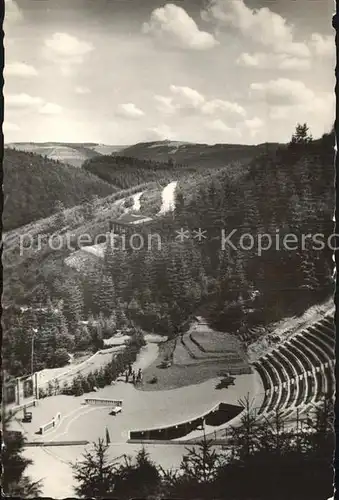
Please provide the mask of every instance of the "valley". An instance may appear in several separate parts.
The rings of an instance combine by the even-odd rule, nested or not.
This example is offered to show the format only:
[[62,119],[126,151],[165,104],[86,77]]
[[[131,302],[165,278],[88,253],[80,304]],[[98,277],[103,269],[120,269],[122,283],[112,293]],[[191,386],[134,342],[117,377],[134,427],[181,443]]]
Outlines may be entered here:
[[[332,224],[332,194],[327,189],[330,178],[331,134],[296,148],[289,145],[264,147],[253,148],[196,146],[202,161],[196,163],[192,145],[181,143],[150,143],[87,158],[78,167],[52,160],[53,151],[45,155],[11,149],[7,151],[8,193],[15,188],[30,192],[47,182],[42,200],[21,206],[22,216],[8,221],[3,240],[4,286],[4,338],[3,355],[10,410],[15,414],[11,429],[22,433],[31,445],[24,453],[41,461],[41,452],[31,446],[43,440],[45,453],[60,475],[60,463],[69,464],[84,446],[82,441],[99,439],[107,428],[112,442],[108,452],[135,450],[138,443],[146,447],[158,463],[168,463],[162,459],[164,445],[173,463],[180,464],[184,445],[199,442],[206,433],[213,441],[215,450],[228,445],[231,428],[241,432],[246,398],[250,398],[259,421],[273,421],[276,409],[282,408],[285,424],[291,426],[296,414],[309,416],[312,402],[319,409],[323,397],[332,390],[333,334],[328,318],[332,317],[333,263],[330,249],[316,250],[311,245],[301,251],[278,250],[272,246],[258,256],[255,248],[244,247],[235,239],[236,248],[221,245],[221,230],[235,228],[241,234],[303,233],[316,230],[330,235]],[[160,244],[150,248],[113,247],[110,237],[114,228],[120,238],[159,236]],[[122,401],[122,413],[113,418],[101,401]],[[296,358],[305,336],[305,347],[314,361],[312,376],[306,358]],[[23,407],[34,415],[31,423],[22,423],[21,414]],[[209,163],[212,156],[232,152],[224,162]],[[132,381],[127,370],[141,371],[142,382]],[[318,328],[322,339],[317,343],[311,330]],[[18,164],[25,183],[20,189]],[[42,437],[37,429],[52,426]],[[66,441],[61,452],[56,446],[59,441]],[[65,183],[69,185],[63,193],[57,188]],[[15,384],[23,385],[22,393],[13,388]],[[201,229],[200,241],[193,235]],[[38,478],[39,469],[30,470]]]
[[338,110],[334,97],[339,16],[333,14],[333,1],[194,0],[162,2],[158,0],[3,0],[5,65],[3,69],[2,180],[2,400],[1,487],[5,498],[154,500],[334,500],[335,439],[336,342],[337,223],[335,219]]

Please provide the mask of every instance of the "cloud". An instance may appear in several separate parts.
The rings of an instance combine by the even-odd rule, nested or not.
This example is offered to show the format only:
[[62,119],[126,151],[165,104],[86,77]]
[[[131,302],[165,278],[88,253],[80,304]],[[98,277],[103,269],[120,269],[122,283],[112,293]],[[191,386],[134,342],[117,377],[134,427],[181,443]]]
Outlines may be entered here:
[[243,107],[236,103],[222,100],[220,99],[214,99],[206,102],[202,107],[202,112],[208,115],[215,114],[219,112],[238,115],[241,116],[245,116],[246,113]]
[[256,129],[261,128],[264,124],[264,123],[260,118],[256,117],[253,117],[255,118],[245,120],[244,122],[245,126],[252,129]]
[[173,140],[175,139],[175,135],[171,128],[168,126],[163,124],[156,127],[147,129],[146,134],[145,141],[155,141],[160,140],[158,141],[169,140]]
[[13,23],[19,22],[23,19],[23,15],[21,10],[18,5],[14,0],[5,0],[5,23],[12,24]]
[[253,117],[255,118],[248,119],[244,121],[243,125],[246,130],[250,132],[251,137],[254,137],[260,132],[264,125],[264,122],[258,117]]
[[154,96],[158,104],[157,109],[165,114],[173,114],[177,113],[193,115],[194,114],[209,116],[214,116],[221,119],[226,115],[228,120],[240,119],[246,115],[245,110],[238,103],[227,101],[220,99],[206,99],[201,93],[196,90],[186,86],[170,85],[170,91],[173,96]]
[[[260,93],[267,90],[267,99],[264,98],[266,116],[271,120],[279,122],[279,127],[283,122],[285,127],[293,128],[297,122],[307,122],[311,129],[314,136],[319,136],[330,129],[333,125],[335,114],[335,97],[333,92],[316,92],[309,88],[303,82],[280,80],[280,82],[276,81],[274,85],[272,80],[264,89],[260,84],[260,90],[256,90]],[[254,86],[259,89],[259,83]]]
[[334,57],[335,53],[335,36],[331,35],[324,36],[318,33],[313,33],[311,37],[310,45],[316,55],[322,57]]
[[189,109],[191,108],[195,109],[199,109],[205,102],[204,96],[194,89],[186,86],[181,86],[171,85],[170,88],[171,93],[178,97],[179,103],[178,102],[179,107],[185,107]]
[[83,95],[91,93],[90,89],[86,87],[78,86],[75,88],[75,92],[78,94]]
[[32,66],[22,62],[12,62],[14,63],[9,63],[5,64],[4,73],[5,76],[32,77],[37,76],[38,74],[37,70]]
[[[272,104],[269,108],[269,116],[271,120],[308,121],[313,120],[317,127],[329,127],[333,124],[335,112],[335,98],[334,93],[326,92],[317,94],[309,89],[308,90],[308,94],[313,97],[310,100],[292,104]],[[323,133],[324,129],[318,133]]]
[[157,103],[156,107],[159,112],[170,115],[175,114],[177,108],[176,107],[173,102],[173,98],[159,95],[155,95],[154,98],[157,102]]
[[58,104],[47,102],[42,98],[37,96],[33,96],[23,93],[19,94],[10,94],[5,96],[5,107],[10,109],[23,110],[30,110],[31,112],[35,110],[42,114],[49,115],[61,114],[62,108]]
[[19,126],[16,124],[8,122],[4,122],[3,125],[3,132],[12,132],[19,131],[21,130]]
[[58,32],[53,34],[53,36],[45,41],[44,46],[44,53],[46,58],[50,60],[51,59],[59,65],[63,74],[68,75],[72,73],[74,66],[83,63],[85,57],[95,48],[91,43],[80,40],[73,36],[66,33],[62,33]]
[[220,119],[217,119],[209,122],[207,122],[206,126],[211,130],[217,131],[220,132],[228,132],[232,130],[232,128],[228,126]]
[[39,112],[42,114],[49,115],[53,115],[60,114],[62,111],[62,107],[57,104],[47,102],[49,103],[45,103],[40,109]]
[[142,33],[150,35],[167,43],[183,49],[200,50],[206,50],[211,49],[219,43],[212,34],[200,30],[196,23],[187,13],[183,8],[169,3],[163,7],[157,8],[152,12],[149,22],[144,23],[142,29]]
[[82,41],[71,35],[64,33],[55,33],[50,39],[45,40],[45,46],[54,53],[59,56],[70,58],[79,57],[81,58],[93,50],[93,45],[87,42]]
[[233,28],[239,31],[244,37],[249,38],[255,42],[271,48],[274,53],[283,53],[299,57],[306,57],[310,56],[310,50],[306,43],[302,42],[296,42],[294,34],[294,27],[287,22],[282,16],[265,7],[257,9],[252,9],[246,6],[243,0],[211,0],[206,9],[202,11],[201,15],[204,20],[217,22],[220,28]]
[[262,69],[296,70],[305,70],[310,69],[311,65],[311,59],[307,58],[300,59],[296,57],[292,57],[286,54],[278,54],[258,52],[252,54],[246,53],[242,53],[239,57],[236,62],[239,66]]
[[119,116],[130,119],[138,119],[144,116],[144,112],[140,109],[133,103],[127,103],[125,104],[121,104],[118,109],[116,113]]
[[10,94],[6,96],[5,97],[5,105],[6,107],[17,108],[27,108],[32,107],[43,104],[43,99],[40,97],[36,97],[23,93],[19,94]]
[[275,80],[271,80],[267,82],[259,83],[252,83],[250,86],[252,96],[265,101],[269,105],[296,105],[308,103],[311,103],[315,96],[314,92],[310,89],[301,81],[284,78],[280,78]]

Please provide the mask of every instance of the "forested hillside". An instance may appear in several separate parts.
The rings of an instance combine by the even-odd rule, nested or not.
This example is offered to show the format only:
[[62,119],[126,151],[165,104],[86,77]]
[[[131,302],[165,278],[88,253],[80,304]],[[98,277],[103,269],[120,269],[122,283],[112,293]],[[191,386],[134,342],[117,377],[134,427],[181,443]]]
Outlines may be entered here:
[[85,162],[82,168],[96,175],[100,178],[122,189],[126,189],[147,182],[157,181],[166,183],[185,174],[194,173],[198,169],[194,166],[188,167],[187,165],[175,164],[171,161],[161,163],[149,160],[142,160],[135,158],[124,156],[116,156],[111,155],[107,156],[102,156],[94,158]]
[[[45,261],[39,262],[39,278],[29,270],[36,268],[38,255],[15,271],[15,302],[31,305],[33,301],[43,304],[47,301],[56,305],[63,301],[63,313],[67,330],[73,338],[79,334],[79,318],[99,318],[108,335],[132,325],[172,337],[186,329],[193,315],[201,314],[207,318],[212,326],[235,335],[245,341],[250,341],[252,330],[259,326],[264,327],[289,315],[300,315],[309,307],[333,295],[333,272],[332,251],[326,240],[333,230],[334,187],[333,135],[326,135],[316,142],[310,139],[306,128],[297,130],[290,144],[273,153],[263,154],[253,160],[242,176],[238,178],[230,177],[227,170],[220,172],[192,190],[184,189],[177,193],[175,213],[157,219],[145,231],[145,247],[134,252],[127,243],[125,248],[116,244],[114,250],[108,245],[104,259],[92,262],[82,273],[68,269],[64,262],[65,252],[50,252]],[[5,345],[12,343],[18,325],[14,321],[13,328],[6,328]],[[103,334],[102,328],[85,335],[88,345]],[[148,247],[146,231],[161,236],[161,247],[156,240]],[[200,241],[192,236],[199,227],[205,232]],[[177,236],[181,229],[189,231],[181,242]],[[221,236],[224,229],[226,236],[232,233],[229,245]],[[311,238],[320,234],[318,240],[324,243],[323,247]],[[258,242],[261,236],[263,244],[259,250]],[[30,328],[24,321],[20,328]],[[34,292],[31,297],[27,291],[30,287]],[[273,241],[267,249],[268,237]],[[283,244],[287,235],[289,245]],[[44,331],[53,327],[46,324]],[[56,317],[54,322],[62,321]]]
[[124,148],[118,155],[122,155],[150,161],[167,162],[169,158],[176,163],[197,167],[220,167],[224,166],[228,163],[238,161],[245,162],[251,160],[257,155],[266,152],[275,151],[279,144],[270,143],[255,145],[223,144],[216,144],[212,145],[206,144],[198,144],[165,140],[156,142],[140,143]]
[[3,225],[5,231],[7,231],[48,216],[55,212],[60,210],[60,206],[69,207],[88,201],[94,196],[103,197],[116,192],[115,188],[87,171],[55,161],[48,159],[36,154],[5,148],[3,165],[4,171],[4,202]]
[[[108,247],[105,261],[94,272],[89,270],[85,280],[88,293],[84,307],[94,314],[116,310],[116,301],[125,303],[132,319],[146,329],[153,328],[173,335],[193,313],[202,308],[209,317],[212,325],[226,331],[241,334],[252,327],[278,320],[288,314],[300,314],[308,307],[333,293],[332,270],[332,250],[325,242],[334,229],[332,220],[334,203],[333,174],[333,135],[326,135],[320,140],[311,142],[306,130],[299,135],[300,129],[290,145],[272,153],[262,155],[253,160],[246,175],[235,181],[224,171],[208,184],[201,185],[194,194],[178,193],[175,213],[154,223],[151,231],[162,235],[161,249],[113,252]],[[191,237],[180,243],[176,236],[181,227],[190,231],[200,228],[207,232],[201,242]],[[225,244],[223,249],[221,232],[224,228],[226,235],[235,230],[231,245]],[[262,247],[267,246],[267,238],[272,238],[271,248],[258,250],[259,236],[264,234]],[[307,235],[320,234],[324,245],[323,249]],[[284,245],[284,237],[292,234],[292,245]]]

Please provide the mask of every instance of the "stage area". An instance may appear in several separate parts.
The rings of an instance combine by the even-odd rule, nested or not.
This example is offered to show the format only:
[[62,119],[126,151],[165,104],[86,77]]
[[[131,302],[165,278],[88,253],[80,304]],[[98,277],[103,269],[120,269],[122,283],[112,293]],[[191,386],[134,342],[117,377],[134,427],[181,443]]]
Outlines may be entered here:
[[[44,440],[82,440],[95,441],[100,437],[105,437],[105,427],[109,430],[111,442],[120,443],[126,442],[128,438],[128,431],[171,425],[198,417],[206,413],[219,402],[224,402],[237,405],[240,398],[244,398],[249,394],[252,398],[259,388],[255,385],[256,378],[252,375],[240,375],[235,378],[234,384],[226,389],[215,389],[219,379],[211,379],[203,383],[165,391],[140,391],[131,384],[121,381],[112,386],[78,397],[61,395],[40,400],[37,407],[32,409],[33,418],[31,423],[20,423],[21,412],[13,424],[17,430],[24,430],[28,440],[40,440],[41,436],[36,433],[40,426],[51,420],[57,413],[61,412],[61,420],[57,427],[44,435]],[[109,407],[86,405],[85,398],[109,398],[123,401],[122,412],[115,416],[110,415]]]

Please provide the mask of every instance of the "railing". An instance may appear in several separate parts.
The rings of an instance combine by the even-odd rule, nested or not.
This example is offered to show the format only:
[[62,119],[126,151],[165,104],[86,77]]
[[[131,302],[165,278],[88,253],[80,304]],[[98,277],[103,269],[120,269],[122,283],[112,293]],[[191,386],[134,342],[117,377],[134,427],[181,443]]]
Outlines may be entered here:
[[14,407],[9,409],[8,412],[11,414],[9,415],[13,415],[19,411],[24,410],[27,408],[34,406],[37,406],[38,402],[38,400],[36,399],[34,399],[30,401]]
[[49,430],[56,427],[60,422],[61,418],[61,414],[59,411],[56,416],[49,422],[40,427],[39,434],[43,434]]

